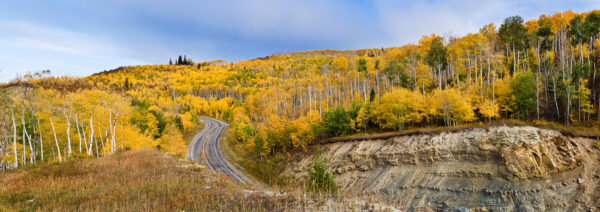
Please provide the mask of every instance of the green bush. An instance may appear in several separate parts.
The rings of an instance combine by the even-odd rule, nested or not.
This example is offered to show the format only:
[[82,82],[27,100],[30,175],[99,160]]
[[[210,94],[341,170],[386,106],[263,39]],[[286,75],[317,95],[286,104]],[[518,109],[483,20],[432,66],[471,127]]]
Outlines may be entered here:
[[324,130],[336,136],[346,135],[352,132],[352,120],[356,118],[360,109],[362,105],[355,103],[354,102],[348,110],[341,106],[338,106],[324,113],[324,117],[323,124]]
[[516,104],[512,110],[516,112],[516,116],[521,119],[527,120],[530,112],[535,111],[536,107],[535,99],[536,95],[536,90],[535,80],[534,76],[530,73],[519,73],[515,75],[515,76],[510,85],[511,91],[512,89],[511,95],[514,97]]
[[320,157],[316,157],[313,163],[312,169],[309,173],[307,184],[307,189],[312,192],[323,193],[321,192],[329,193],[333,193],[337,192],[338,188],[334,181],[334,177],[331,173],[327,172],[327,160]]
[[348,114],[344,107],[338,106],[332,110],[325,112],[324,117],[324,127],[327,132],[332,133],[337,136],[346,134],[351,132],[351,119],[350,114]]

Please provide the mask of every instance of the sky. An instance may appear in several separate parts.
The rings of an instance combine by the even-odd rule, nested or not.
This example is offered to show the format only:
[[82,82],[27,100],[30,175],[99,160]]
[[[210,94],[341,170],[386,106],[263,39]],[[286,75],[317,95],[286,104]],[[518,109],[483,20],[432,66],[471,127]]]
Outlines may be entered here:
[[98,72],[128,65],[163,64],[180,55],[186,55],[197,61],[224,59],[231,62],[246,60],[282,52],[330,49],[338,50],[389,47],[418,42],[422,35],[431,34],[461,36],[471,32],[477,32],[481,26],[494,22],[498,27],[507,16],[521,15],[525,20],[534,19],[541,15],[570,10],[582,12],[600,8],[600,0],[514,0],[496,1],[474,0],[417,0],[411,1],[373,0],[369,1],[353,0],[220,0],[216,1],[192,0],[104,0],[100,1],[84,0],[5,0],[0,7],[0,82],[6,82],[26,73],[49,69],[54,75],[85,76]]

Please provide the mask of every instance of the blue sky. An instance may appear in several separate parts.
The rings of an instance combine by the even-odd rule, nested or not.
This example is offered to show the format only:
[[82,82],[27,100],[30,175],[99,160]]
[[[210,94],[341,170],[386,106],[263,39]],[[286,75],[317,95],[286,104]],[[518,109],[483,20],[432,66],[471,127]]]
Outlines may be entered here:
[[423,34],[459,35],[477,31],[482,25],[492,22],[499,24],[508,16],[521,15],[525,20],[536,18],[541,14],[549,14],[570,9],[579,12],[600,8],[600,0],[561,0],[553,1],[541,0],[527,1],[509,0],[505,1],[451,0],[400,1],[384,0],[363,1],[357,0],[308,0],[302,1],[280,0],[221,0],[217,1],[159,0],[5,0],[0,7],[0,82],[4,82],[31,71],[50,69],[56,75],[83,76],[124,65],[153,64],[167,63],[169,58],[183,53],[197,60],[224,59],[228,61],[237,61],[256,58],[279,52],[325,49],[353,49],[398,46],[409,43],[416,43]]

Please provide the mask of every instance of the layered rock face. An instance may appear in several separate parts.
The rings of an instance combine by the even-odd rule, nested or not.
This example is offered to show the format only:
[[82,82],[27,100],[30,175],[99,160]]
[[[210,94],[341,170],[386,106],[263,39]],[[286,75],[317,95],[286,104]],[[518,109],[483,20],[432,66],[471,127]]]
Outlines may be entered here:
[[[370,140],[327,144],[318,147],[321,155],[329,159],[329,170],[336,175],[336,182],[346,191],[354,191],[381,194],[382,198],[401,202],[407,210],[429,209],[451,211],[600,211],[600,188],[598,184],[600,173],[599,151],[593,147],[592,139],[566,137],[556,131],[531,127],[496,126],[496,127],[467,129],[459,132],[447,132],[395,137],[383,140]],[[313,158],[307,157],[290,165],[284,174],[300,179],[305,179]]]

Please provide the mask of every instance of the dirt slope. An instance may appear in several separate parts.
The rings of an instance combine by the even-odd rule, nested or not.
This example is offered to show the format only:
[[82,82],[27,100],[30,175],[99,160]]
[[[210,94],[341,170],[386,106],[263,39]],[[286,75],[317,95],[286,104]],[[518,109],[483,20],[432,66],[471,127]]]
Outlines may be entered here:
[[[557,131],[519,126],[514,127],[497,126],[486,128],[476,128],[455,132],[445,132],[436,134],[401,136],[384,139],[334,143],[318,147],[323,156],[329,158],[329,170],[337,175],[335,180],[344,190],[378,194],[388,200],[401,202],[408,210],[426,209],[461,211],[562,211],[600,210],[598,181],[600,180],[599,151],[593,147],[593,139],[565,137]],[[304,179],[312,161],[311,156],[289,165],[284,173],[298,179]]]

